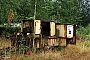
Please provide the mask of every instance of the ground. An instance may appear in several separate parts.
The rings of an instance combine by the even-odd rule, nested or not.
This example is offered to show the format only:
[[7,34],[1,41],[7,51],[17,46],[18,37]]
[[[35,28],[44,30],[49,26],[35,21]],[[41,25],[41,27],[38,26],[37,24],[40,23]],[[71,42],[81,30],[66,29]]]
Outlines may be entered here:
[[[90,42],[88,39],[87,41],[77,40],[77,41],[76,45],[69,45],[66,47],[58,51],[54,51],[53,53],[53,51],[49,51],[44,53],[45,52],[37,53],[30,53],[29,55],[25,54],[27,55],[20,54],[16,54],[14,53],[12,54],[8,54],[9,56],[9,58],[2,58],[0,55],[0,60],[6,60],[4,59],[9,60],[90,60]],[[0,39],[0,48],[3,48],[4,46],[4,48],[9,46],[10,48],[11,46],[11,44],[9,39],[1,38]]]

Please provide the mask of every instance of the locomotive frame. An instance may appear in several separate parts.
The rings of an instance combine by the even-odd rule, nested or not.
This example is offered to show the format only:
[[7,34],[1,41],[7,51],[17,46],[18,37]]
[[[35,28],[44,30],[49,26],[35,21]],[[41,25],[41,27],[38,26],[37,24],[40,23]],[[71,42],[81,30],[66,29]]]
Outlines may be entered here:
[[[57,46],[67,46],[69,44],[74,44],[75,46],[76,42],[76,25],[74,24],[65,24],[55,23],[54,21],[50,21],[38,20],[22,20],[21,23],[21,31],[25,39],[25,45],[27,46],[31,46],[31,49],[33,47],[37,49],[38,47],[40,49],[45,48],[49,48]],[[17,40],[23,39],[22,38],[21,34],[16,34],[17,38],[16,36]],[[21,44],[16,45],[19,47],[20,45]],[[16,42],[15,42],[16,44],[18,43]]]

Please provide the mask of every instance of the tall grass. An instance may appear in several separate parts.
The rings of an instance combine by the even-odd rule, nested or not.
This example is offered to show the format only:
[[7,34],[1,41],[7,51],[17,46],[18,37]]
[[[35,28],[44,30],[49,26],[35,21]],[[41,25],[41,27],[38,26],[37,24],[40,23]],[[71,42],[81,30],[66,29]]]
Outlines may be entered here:
[[[77,36],[80,38],[81,37],[85,39],[83,41],[79,40],[77,41],[76,45],[69,45],[65,48],[62,49],[58,51],[53,52],[52,50],[51,52],[51,50],[45,53],[44,52],[38,53],[32,53],[29,55],[25,54],[27,55],[19,54],[15,54],[15,53],[10,55],[10,58],[7,58],[7,60],[90,60],[90,38],[89,40],[90,34],[90,29],[89,31],[90,27],[89,26],[87,27],[81,27],[78,29],[77,30]],[[5,38],[0,38],[0,47],[5,47],[10,46],[10,40],[6,40]]]
[[11,41],[10,40],[5,38],[6,37],[0,37],[0,48],[3,47],[11,47]]
[[[58,51],[52,52],[54,51],[49,50],[48,52],[44,53],[45,52],[37,53],[32,53],[29,55],[25,54],[27,55],[21,54],[16,54],[14,53],[10,55],[10,58],[6,58],[6,60],[86,60],[90,59],[90,41],[88,40],[89,41],[86,40],[82,42],[80,42],[76,41],[79,42],[75,45],[69,45],[65,48],[62,49]],[[10,40],[4,40],[1,38],[0,37],[0,42],[2,42],[2,44],[0,44],[0,46],[4,46],[5,48],[6,44],[8,47],[10,43]],[[6,43],[5,47],[4,44],[4,43]],[[4,60],[2,59],[0,59],[0,60]]]
[[[43,53],[34,54],[36,53],[31,53],[31,55],[15,54],[12,54],[10,58],[11,59],[6,59],[9,60],[86,60],[90,59],[90,46],[87,46],[86,44],[87,42],[82,42],[78,43],[75,47],[75,45],[69,45],[65,48],[59,51],[54,52],[50,51],[45,53],[41,52]],[[88,44],[90,44],[90,41],[89,42],[88,40]]]

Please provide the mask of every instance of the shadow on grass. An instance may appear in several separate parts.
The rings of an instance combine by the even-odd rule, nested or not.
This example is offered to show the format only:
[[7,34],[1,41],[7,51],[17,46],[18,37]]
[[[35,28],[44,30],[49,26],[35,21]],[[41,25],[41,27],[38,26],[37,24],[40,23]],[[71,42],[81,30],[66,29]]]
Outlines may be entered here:
[[66,48],[66,46],[53,46],[49,48],[37,48],[36,50],[36,54],[44,52],[45,53],[51,51],[53,52],[60,51]]

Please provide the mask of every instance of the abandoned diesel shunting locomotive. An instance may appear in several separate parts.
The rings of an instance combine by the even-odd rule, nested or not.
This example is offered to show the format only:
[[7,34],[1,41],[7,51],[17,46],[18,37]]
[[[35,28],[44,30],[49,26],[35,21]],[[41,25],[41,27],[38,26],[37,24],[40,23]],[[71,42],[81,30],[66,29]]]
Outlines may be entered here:
[[72,24],[65,24],[55,23],[54,21],[50,21],[38,20],[22,20],[21,23],[21,31],[25,39],[25,45],[28,46],[34,47],[37,48],[49,48],[53,46],[66,46],[68,44],[76,44],[76,25]]

